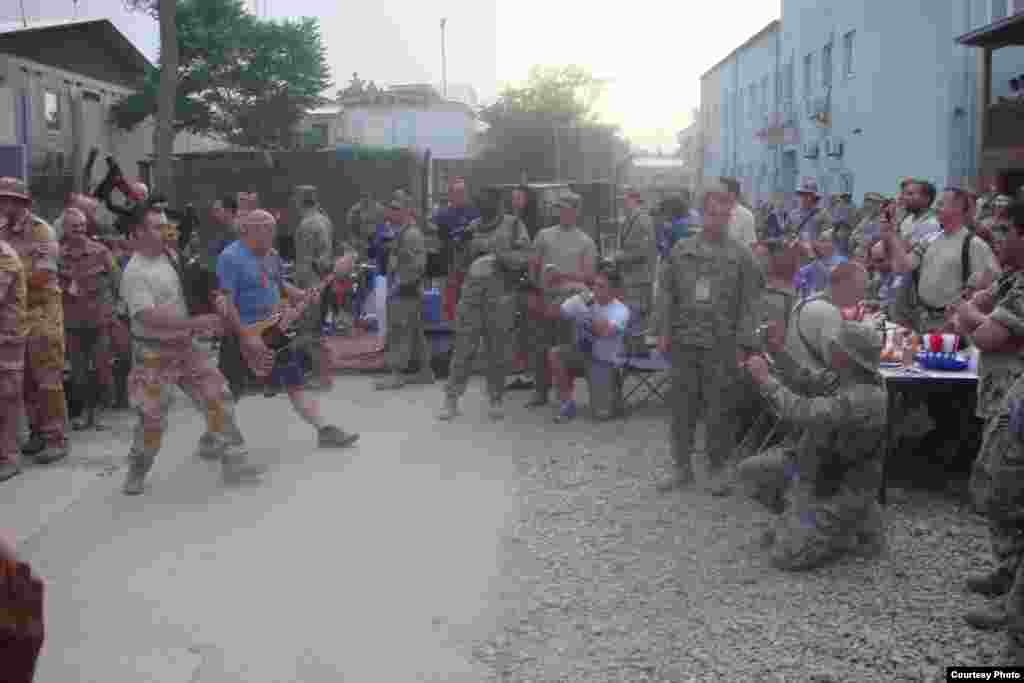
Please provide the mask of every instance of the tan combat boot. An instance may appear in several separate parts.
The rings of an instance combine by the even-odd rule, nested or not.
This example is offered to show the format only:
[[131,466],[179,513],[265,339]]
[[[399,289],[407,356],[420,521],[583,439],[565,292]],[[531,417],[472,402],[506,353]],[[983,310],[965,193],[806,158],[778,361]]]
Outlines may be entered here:
[[153,464],[154,458],[149,455],[140,455],[132,453],[129,457],[129,467],[125,481],[122,487],[122,492],[126,495],[138,495],[143,493],[145,489],[145,479]]
[[438,419],[444,421],[449,421],[454,419],[460,412],[458,408],[458,399],[453,396],[446,396],[444,406],[438,415]]
[[492,420],[500,420],[504,418],[503,402],[501,398],[491,398],[489,406],[488,415]]

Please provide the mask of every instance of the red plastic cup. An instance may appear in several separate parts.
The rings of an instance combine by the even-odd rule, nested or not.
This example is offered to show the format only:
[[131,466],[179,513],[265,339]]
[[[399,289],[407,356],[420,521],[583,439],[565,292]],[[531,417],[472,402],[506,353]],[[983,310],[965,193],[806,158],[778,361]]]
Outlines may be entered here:
[[929,334],[927,338],[928,343],[928,347],[931,352],[939,353],[943,351],[943,340],[941,334]]

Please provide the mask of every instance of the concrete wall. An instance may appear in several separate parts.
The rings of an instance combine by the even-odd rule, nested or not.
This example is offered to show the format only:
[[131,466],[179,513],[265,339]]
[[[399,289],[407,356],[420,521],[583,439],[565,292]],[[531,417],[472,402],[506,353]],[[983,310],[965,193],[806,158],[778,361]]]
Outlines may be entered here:
[[[765,198],[771,186],[790,193],[797,178],[814,177],[825,192],[851,191],[858,197],[869,191],[893,193],[900,177],[910,175],[925,176],[940,185],[963,182],[976,176],[975,133],[976,62],[973,50],[954,43],[957,36],[992,22],[992,0],[783,0],[779,44],[780,93],[786,92],[787,65],[793,63],[793,106],[797,131],[788,144],[774,146],[752,143],[749,86],[773,68],[770,35],[742,49],[716,69],[719,88],[702,87],[702,114],[706,117],[715,96],[730,103],[729,119],[720,116],[721,134],[717,143],[708,135],[704,174],[728,172],[737,175],[753,203]],[[1024,52],[1012,47],[995,53],[996,84],[1024,71]],[[816,98],[828,101],[830,116],[826,124],[811,120]],[[822,69],[824,47],[831,44],[831,90],[824,85]],[[846,73],[845,35],[854,31],[852,73]],[[827,142],[842,142],[843,154],[837,157],[825,154]],[[818,143],[818,158],[805,158],[804,144]],[[809,90],[806,86],[805,57],[812,55]],[[777,99],[777,111],[785,118],[787,103],[784,96]],[[745,94],[744,105],[736,106],[737,88]],[[770,183],[759,182],[764,167],[768,167]],[[1003,84],[997,92],[1009,89]]]

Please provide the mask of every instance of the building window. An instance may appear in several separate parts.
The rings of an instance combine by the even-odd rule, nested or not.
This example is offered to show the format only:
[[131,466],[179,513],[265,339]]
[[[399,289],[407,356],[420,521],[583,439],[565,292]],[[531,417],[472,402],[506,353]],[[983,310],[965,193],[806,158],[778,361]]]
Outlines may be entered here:
[[813,76],[814,61],[813,60],[813,52],[804,57],[804,86],[805,96],[810,96],[812,93],[812,85],[814,81]]
[[1007,0],[992,0],[992,21],[994,22],[1002,19],[1007,16],[1007,7],[1008,3]]
[[787,103],[787,107],[792,105],[792,101],[794,93],[794,64],[790,62],[786,64],[783,82],[783,100]]
[[61,130],[60,101],[59,94],[53,91],[47,90],[44,93],[44,113],[46,124],[47,131],[58,132]]
[[822,65],[822,86],[825,90],[831,87],[832,79],[832,58],[833,46],[831,42],[823,48]]
[[854,55],[856,31],[850,31],[844,35],[843,42],[844,57],[843,66],[843,72],[845,77],[851,77],[854,73]]

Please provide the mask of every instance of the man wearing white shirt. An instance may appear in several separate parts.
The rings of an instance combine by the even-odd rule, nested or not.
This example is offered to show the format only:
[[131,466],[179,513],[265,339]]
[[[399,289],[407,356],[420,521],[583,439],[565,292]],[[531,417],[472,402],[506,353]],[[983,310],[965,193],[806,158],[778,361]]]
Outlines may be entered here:
[[549,352],[549,361],[559,394],[560,406],[554,418],[555,422],[565,422],[575,418],[574,381],[576,377],[591,377],[591,402],[596,401],[595,417],[601,421],[611,417],[612,411],[607,401],[611,387],[611,369],[622,355],[624,335],[630,317],[629,308],[613,295],[613,288],[618,286],[620,278],[613,266],[605,266],[594,276],[592,293],[582,293],[570,297],[561,305],[561,317],[575,323],[575,344],[556,347]]
[[750,210],[739,202],[740,187],[738,181],[734,178],[723,176],[720,180],[727,190],[732,203],[732,213],[727,229],[728,235],[748,248],[757,241],[755,216]]

